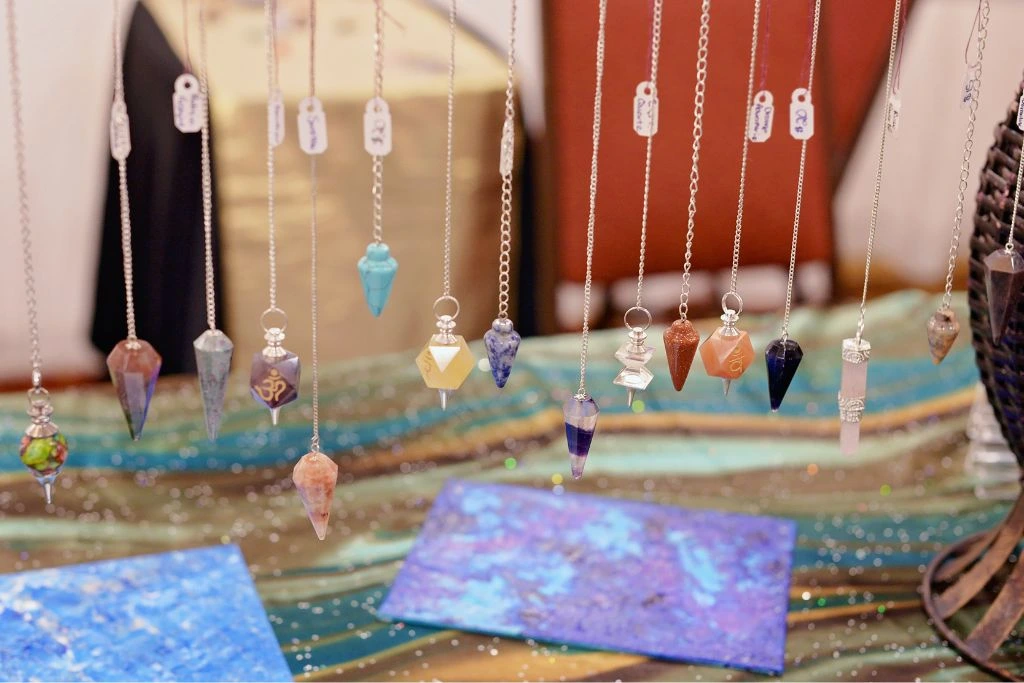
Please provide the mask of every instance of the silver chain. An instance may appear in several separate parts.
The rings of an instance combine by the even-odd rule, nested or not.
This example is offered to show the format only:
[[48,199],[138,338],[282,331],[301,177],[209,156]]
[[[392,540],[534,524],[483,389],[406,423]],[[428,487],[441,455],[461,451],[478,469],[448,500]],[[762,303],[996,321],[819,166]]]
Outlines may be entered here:
[[746,103],[744,113],[743,140],[740,173],[738,203],[733,247],[729,293],[736,295],[742,231],[745,196],[745,188],[749,143],[749,137],[747,133],[747,123],[753,101],[754,81],[760,17],[761,0],[755,0],[748,77]]
[[[384,18],[383,0],[374,0],[375,6],[374,61],[374,97],[378,107],[383,96]],[[373,226],[372,231],[373,239],[376,244],[381,244],[383,240],[383,157],[379,155],[372,155],[372,163],[373,183],[372,187],[373,209]]]
[[207,56],[207,44],[205,18],[206,10],[206,0],[199,0],[200,84],[200,92],[205,110],[201,130],[201,173],[205,268],[205,288],[207,324],[210,330],[216,330],[216,310],[212,234],[212,181],[210,151],[210,105],[208,83]]
[[[942,302],[942,309],[948,309],[951,303],[954,273],[960,242],[962,221],[965,209],[965,194],[968,187],[977,111],[979,103],[982,73],[982,61],[987,38],[987,27],[990,10],[989,0],[979,0],[978,11],[972,24],[971,35],[977,25],[977,60],[974,64],[968,63],[965,50],[965,60],[968,70],[973,69],[971,85],[968,120],[964,143],[948,261],[944,296]],[[969,37],[968,50],[971,41]]]
[[[318,349],[318,290],[317,275],[318,247],[317,198],[318,190],[317,167],[317,154],[310,154],[310,175],[311,189],[310,193],[311,211],[311,260],[310,273],[311,295],[311,346],[312,368],[312,426],[311,451],[320,452],[319,409],[319,372]],[[316,0],[309,0],[309,97],[315,97],[316,29]]]
[[452,223],[452,182],[453,148],[454,90],[455,64],[455,51],[457,20],[457,0],[449,0],[449,49],[447,99],[447,133],[445,179],[445,204],[443,250],[443,296],[447,297],[451,296],[451,245]]
[[22,113],[22,100],[17,38],[17,28],[14,0],[6,0],[6,11],[9,66],[9,81],[11,100],[12,126],[17,183],[19,220],[20,224],[26,306],[30,345],[30,359],[32,371],[32,387],[40,390],[42,381],[42,362],[33,258],[30,207],[25,157],[25,148]]
[[[637,284],[636,307],[641,309],[646,251],[646,242],[649,208],[650,181],[654,134],[646,136],[646,147],[644,173],[644,183],[642,207],[639,262]],[[651,85],[653,98],[657,98],[657,84],[658,60],[660,48],[662,21],[663,0],[654,0],[652,11],[651,46],[651,55],[649,81]]]
[[697,54],[696,79],[694,94],[694,115],[688,210],[686,240],[679,310],[680,319],[687,320],[690,289],[692,258],[692,250],[695,228],[696,202],[699,180],[699,160],[701,141],[703,132],[702,121],[704,110],[706,87],[706,81],[708,70],[710,6],[710,0],[702,0]]
[[[498,317],[503,320],[508,318],[510,282],[512,190],[513,186],[512,164],[502,176],[501,201],[499,270]],[[517,14],[517,0],[510,0],[510,23],[507,52],[507,78],[505,104],[505,117],[503,129],[502,146],[508,143],[503,132],[512,130],[515,122],[514,84],[516,58],[515,49]],[[502,154],[508,153],[514,159],[514,144],[512,150],[501,149]]]
[[[790,318],[792,305],[797,255],[798,237],[799,233],[806,164],[806,155],[809,138],[804,138],[801,143],[801,147],[794,212],[792,237],[784,315],[782,327],[782,340],[788,340]],[[812,103],[813,82],[820,22],[821,0],[815,0],[807,85],[807,99]]]
[[885,94],[886,101],[883,107],[882,126],[870,217],[863,287],[856,333],[857,344],[861,342],[865,326],[866,306],[869,283],[871,262],[877,226],[884,157],[893,82],[893,74],[899,35],[902,0],[895,0],[890,46],[886,75]]
[[589,210],[587,228],[586,266],[580,360],[580,379],[577,397],[581,398],[587,395],[585,386],[589,339],[589,319],[591,300],[593,253],[595,239],[596,205],[598,182],[598,160],[601,118],[602,86],[604,71],[606,20],[608,0],[598,0],[599,7],[598,30],[596,45],[595,89],[593,111],[592,138],[592,153],[590,169],[589,194]]
[[[118,177],[122,258],[126,298],[127,341],[132,342],[137,340],[133,290],[133,266],[131,236],[130,203],[127,182],[127,161],[123,158],[118,160]],[[125,105],[124,95],[123,68],[120,29],[120,0],[113,0],[113,43],[115,60],[114,87],[114,102]]]
[[188,14],[188,0],[181,0],[182,23],[183,37],[184,63],[185,73],[192,74],[192,66],[190,52],[189,25]]
[[[277,309],[277,288],[275,198],[275,147],[270,140],[270,133],[268,130],[267,159],[267,204],[268,238],[269,296],[269,310]],[[278,90],[278,67],[276,19],[277,15],[277,0],[264,0],[266,65],[268,86],[268,96],[273,96]]]

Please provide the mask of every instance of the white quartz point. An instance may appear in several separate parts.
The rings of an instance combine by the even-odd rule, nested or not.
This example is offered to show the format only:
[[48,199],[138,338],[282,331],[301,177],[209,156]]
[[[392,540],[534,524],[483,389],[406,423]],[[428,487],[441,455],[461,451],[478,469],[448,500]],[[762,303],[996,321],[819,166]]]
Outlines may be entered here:
[[867,383],[867,365],[870,357],[871,345],[865,339],[849,338],[842,341],[842,372],[838,402],[840,417],[840,452],[844,455],[853,455],[859,446],[860,424],[864,412]]

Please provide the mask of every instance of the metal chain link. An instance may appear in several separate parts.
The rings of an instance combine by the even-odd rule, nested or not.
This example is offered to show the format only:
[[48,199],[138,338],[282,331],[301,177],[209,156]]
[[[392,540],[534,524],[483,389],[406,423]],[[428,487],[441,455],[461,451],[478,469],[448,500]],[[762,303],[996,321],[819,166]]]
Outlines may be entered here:
[[591,300],[593,254],[595,239],[596,205],[598,182],[598,161],[601,119],[602,87],[604,71],[606,24],[608,0],[598,0],[599,11],[596,47],[595,88],[593,111],[592,138],[592,153],[590,169],[589,194],[589,208],[587,228],[586,264],[580,360],[580,379],[577,399],[587,396],[585,383],[589,341],[589,319]]
[[[310,169],[311,237],[310,241],[311,247],[310,283],[311,289],[311,338],[312,384],[311,396],[312,412],[312,424],[311,451],[320,453],[319,408],[319,369],[318,346],[318,287],[317,274],[318,252],[318,224],[317,203],[318,189],[317,166],[317,155],[310,154]],[[315,97],[316,33],[316,0],[309,0],[309,97]]]
[[737,295],[737,281],[739,265],[745,196],[745,188],[749,143],[749,137],[747,133],[748,121],[753,100],[755,75],[755,70],[760,19],[761,0],[755,0],[748,74],[746,103],[744,112],[743,139],[740,174],[738,203],[734,237],[729,294]]
[[32,242],[31,219],[26,166],[24,132],[22,113],[22,98],[17,33],[17,19],[13,0],[6,0],[6,10],[12,126],[18,199],[18,207],[23,263],[23,271],[30,349],[31,377],[33,389],[40,389],[42,382],[42,363],[40,335],[39,331]]
[[[502,174],[499,265],[498,286],[498,318],[504,320],[508,318],[510,282],[512,192],[513,182],[512,164],[506,173]],[[514,80],[516,59],[515,46],[517,15],[517,0],[510,0],[510,23],[507,52],[507,78],[505,104],[505,117],[503,131],[512,130],[515,124]],[[509,154],[514,161],[514,141],[511,150],[502,149],[501,154]],[[508,143],[503,133],[502,146]]]
[[216,330],[215,278],[213,256],[212,213],[212,180],[210,150],[210,107],[207,62],[206,11],[206,0],[199,0],[200,84],[200,91],[205,111],[201,128],[201,173],[204,249],[205,288],[207,324],[210,330]]
[[457,0],[449,0],[449,51],[447,93],[447,133],[445,179],[445,204],[443,250],[443,296],[447,297],[451,296],[451,245],[452,223],[452,182],[453,148],[454,92],[456,31],[457,23]]
[[[127,181],[127,159],[118,159],[119,214],[121,233],[122,260],[126,297],[126,309],[127,341],[132,342],[137,340],[133,288],[133,266],[131,236],[130,205]],[[112,34],[115,60],[114,87],[114,102],[125,106],[123,74],[123,66],[120,25],[121,17],[120,0],[113,0],[113,30]]]
[[696,79],[694,94],[694,118],[687,226],[682,283],[680,297],[679,313],[682,320],[687,319],[690,288],[692,257],[692,250],[695,228],[696,202],[699,180],[699,159],[701,142],[703,131],[702,123],[703,119],[708,68],[710,7],[710,0],[702,0],[697,54]]
[[[373,205],[372,226],[372,234],[375,244],[381,244],[383,240],[383,157],[379,155],[372,155],[372,172],[373,176],[372,193]],[[383,98],[384,20],[383,0],[374,0],[375,8],[374,59],[374,97],[377,104]]]
[[863,287],[856,333],[857,344],[861,342],[865,326],[866,307],[873,247],[876,235],[883,167],[885,148],[887,138],[889,113],[893,83],[894,65],[900,31],[900,21],[902,0],[895,0],[889,55],[886,74],[885,99],[882,116],[882,126],[870,217]]
[[973,139],[980,96],[982,72],[982,61],[987,38],[987,27],[990,10],[989,0],[980,0],[978,11],[972,24],[971,36],[977,26],[977,60],[972,64],[967,59],[967,53],[965,49],[965,59],[968,69],[973,69],[968,118],[962,157],[948,261],[944,295],[942,301],[941,310],[949,309],[951,302],[954,274],[959,248],[962,221],[965,209],[965,194],[968,187],[970,172],[970,163],[973,150]]
[[[641,222],[640,245],[637,285],[636,308],[642,308],[642,297],[646,251],[646,243],[649,209],[650,182],[654,134],[647,135],[644,174],[644,183]],[[654,0],[652,10],[652,19],[650,55],[650,70],[649,81],[651,85],[653,98],[657,99],[657,84],[658,62],[660,48],[663,6],[663,0]]]
[[[801,146],[794,213],[792,237],[784,315],[782,327],[782,338],[785,342],[788,338],[797,256],[797,252],[806,164],[806,156],[809,139],[805,138],[801,141]],[[813,80],[819,31],[821,0],[815,0],[807,82],[807,99],[812,103]]]
[[[268,131],[266,169],[267,167],[267,205],[268,239],[269,297],[269,310],[277,310],[276,227],[275,200],[275,147],[270,140],[270,131]],[[268,99],[278,91],[278,64],[277,41],[277,0],[264,0],[266,65],[268,88]]]

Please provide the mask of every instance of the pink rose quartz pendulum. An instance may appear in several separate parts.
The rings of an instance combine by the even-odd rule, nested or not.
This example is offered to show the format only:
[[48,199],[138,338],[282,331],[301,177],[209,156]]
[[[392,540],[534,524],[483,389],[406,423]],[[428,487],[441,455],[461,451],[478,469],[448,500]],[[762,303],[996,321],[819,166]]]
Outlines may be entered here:
[[300,106],[299,125],[315,132],[313,138],[300,139],[300,145],[310,157],[311,199],[311,254],[310,277],[311,284],[312,432],[310,451],[301,457],[293,469],[292,479],[310,521],[318,538],[325,539],[337,481],[338,465],[320,450],[319,414],[319,370],[318,353],[317,220],[316,202],[317,194],[317,156],[326,150],[326,124],[321,104],[312,91],[312,86],[315,67],[315,0],[310,5],[311,14],[309,24],[311,36],[310,65],[311,79],[310,96],[304,102],[311,105],[308,109]]

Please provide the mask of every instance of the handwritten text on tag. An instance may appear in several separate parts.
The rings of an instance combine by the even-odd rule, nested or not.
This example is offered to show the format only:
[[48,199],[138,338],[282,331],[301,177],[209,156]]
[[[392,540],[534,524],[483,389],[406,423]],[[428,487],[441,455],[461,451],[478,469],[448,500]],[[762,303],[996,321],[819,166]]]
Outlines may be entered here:
[[268,100],[267,120],[268,140],[268,144],[274,147],[279,146],[283,141],[285,137],[285,112],[283,100],[280,90],[274,90],[271,94]]
[[1016,123],[1018,128],[1024,130],[1024,95],[1022,95],[1018,108]]
[[901,100],[899,91],[893,91],[889,99],[887,111],[886,124],[890,133],[895,137],[898,136],[899,127],[901,115]]
[[633,128],[638,135],[649,137],[655,135],[658,130],[658,97],[654,84],[648,81],[643,81],[637,85],[633,105]]
[[769,90],[762,90],[755,94],[748,118],[748,139],[752,142],[759,143],[767,141],[771,135],[774,116],[773,96]]
[[325,153],[328,145],[326,120],[321,101],[315,97],[307,97],[299,103],[298,128],[300,148],[309,155]]
[[793,138],[799,140],[807,140],[814,136],[814,108],[809,91],[804,88],[798,88],[792,92],[790,108],[790,133]]
[[961,109],[968,109],[973,98],[974,81],[970,70],[965,72],[960,95],[960,100],[959,104]]
[[177,77],[174,86],[174,92],[172,96],[173,115],[175,127],[181,132],[186,133],[200,132],[205,121],[205,102],[201,92],[198,79],[190,73],[184,73]]
[[123,161],[127,159],[131,151],[130,129],[126,105],[123,100],[118,100],[112,103],[110,121],[110,148],[112,157],[116,160]]
[[392,151],[392,121],[388,104],[381,98],[372,98],[366,105],[364,113],[364,147],[367,153],[374,156],[385,156]]

